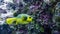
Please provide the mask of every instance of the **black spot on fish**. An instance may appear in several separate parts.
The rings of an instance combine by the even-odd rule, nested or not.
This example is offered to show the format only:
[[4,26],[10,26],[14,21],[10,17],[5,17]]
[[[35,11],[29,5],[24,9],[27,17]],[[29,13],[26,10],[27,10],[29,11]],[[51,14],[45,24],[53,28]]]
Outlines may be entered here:
[[23,20],[26,21],[24,20],[28,20],[27,19],[26,15]]
[[13,24],[16,24],[16,21],[13,21]]

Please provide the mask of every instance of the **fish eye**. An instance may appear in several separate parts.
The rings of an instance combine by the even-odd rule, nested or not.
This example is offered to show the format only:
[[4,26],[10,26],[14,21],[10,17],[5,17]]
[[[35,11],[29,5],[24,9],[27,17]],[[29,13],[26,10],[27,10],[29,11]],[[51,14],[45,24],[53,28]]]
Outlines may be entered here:
[[29,18],[31,18],[30,16]]

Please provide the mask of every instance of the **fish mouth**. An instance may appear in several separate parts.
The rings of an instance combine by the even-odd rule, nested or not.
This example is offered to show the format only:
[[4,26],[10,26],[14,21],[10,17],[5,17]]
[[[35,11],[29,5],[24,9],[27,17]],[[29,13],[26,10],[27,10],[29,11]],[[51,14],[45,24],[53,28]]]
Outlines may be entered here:
[[32,21],[28,21],[26,22],[30,22]]

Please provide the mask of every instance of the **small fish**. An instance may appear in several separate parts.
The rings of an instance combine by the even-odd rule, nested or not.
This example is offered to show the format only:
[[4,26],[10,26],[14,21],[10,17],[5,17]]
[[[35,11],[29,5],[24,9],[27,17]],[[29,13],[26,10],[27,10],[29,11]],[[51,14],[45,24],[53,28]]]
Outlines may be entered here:
[[33,17],[29,16],[31,15],[24,14],[20,14],[16,17],[12,18],[8,18],[6,19],[6,23],[10,25],[13,24],[17,24],[15,25],[22,24],[29,24],[31,21],[32,23]]

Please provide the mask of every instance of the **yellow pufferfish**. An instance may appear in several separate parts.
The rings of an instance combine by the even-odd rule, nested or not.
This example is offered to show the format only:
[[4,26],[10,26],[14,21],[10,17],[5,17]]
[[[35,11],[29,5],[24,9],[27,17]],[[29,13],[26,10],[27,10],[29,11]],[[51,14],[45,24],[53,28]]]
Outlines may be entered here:
[[6,19],[6,23],[9,25],[14,24],[18,25],[19,24],[28,24],[33,21],[33,17],[29,16],[31,15],[24,14],[20,14],[16,17],[12,18],[8,18]]

